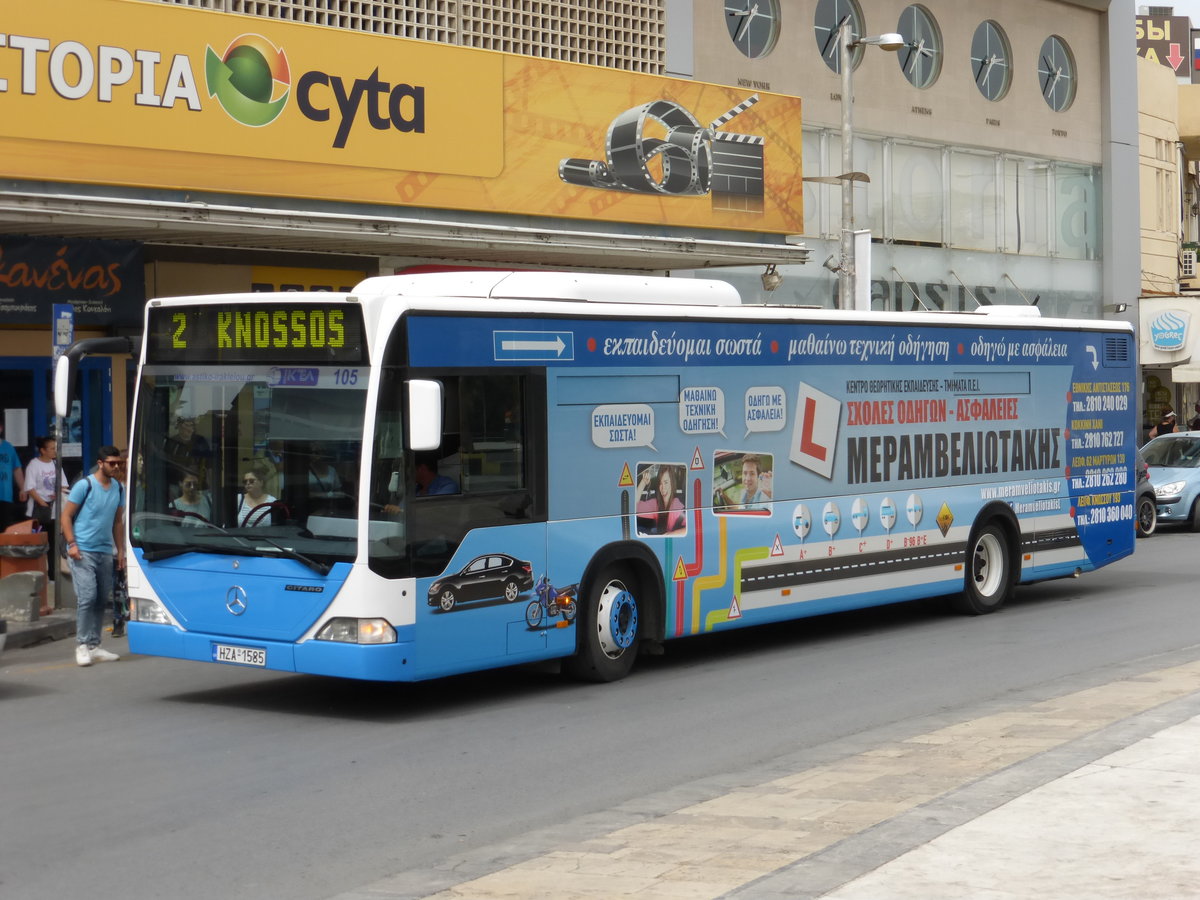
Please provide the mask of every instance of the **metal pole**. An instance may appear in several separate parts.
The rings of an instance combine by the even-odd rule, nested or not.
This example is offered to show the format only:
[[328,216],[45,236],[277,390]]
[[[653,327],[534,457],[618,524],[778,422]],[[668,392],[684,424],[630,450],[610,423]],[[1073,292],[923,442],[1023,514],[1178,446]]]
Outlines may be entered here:
[[56,409],[54,436],[56,443],[53,504],[54,554],[47,562],[49,575],[53,574],[53,608],[55,612],[62,608],[60,589],[63,576],[59,560],[62,549],[61,517],[65,501],[61,491],[63,442],[62,438],[63,418],[57,415]]
[[838,287],[838,308],[844,310],[853,308],[856,276],[852,237],[854,219],[853,204],[854,181],[847,176],[853,171],[852,96],[851,28],[852,18],[848,16],[840,23],[838,36],[841,83],[841,102],[842,122],[841,129],[842,163],[841,256]]

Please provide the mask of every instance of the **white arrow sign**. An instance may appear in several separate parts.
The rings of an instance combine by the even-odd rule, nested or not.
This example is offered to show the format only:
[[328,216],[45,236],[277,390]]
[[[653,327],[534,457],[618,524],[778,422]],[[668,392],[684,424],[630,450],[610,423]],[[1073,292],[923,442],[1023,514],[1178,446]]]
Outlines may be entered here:
[[533,351],[537,352],[554,351],[557,355],[561,355],[565,347],[561,337],[556,337],[554,341],[518,340],[502,340],[501,345],[502,350],[509,351]]

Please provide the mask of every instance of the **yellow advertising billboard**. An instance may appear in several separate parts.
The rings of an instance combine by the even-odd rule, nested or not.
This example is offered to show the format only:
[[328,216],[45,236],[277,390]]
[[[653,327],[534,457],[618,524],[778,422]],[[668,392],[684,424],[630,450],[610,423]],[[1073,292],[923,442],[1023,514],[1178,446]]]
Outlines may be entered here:
[[0,173],[7,178],[360,202],[603,221],[789,233],[803,232],[800,99],[724,86],[132,0],[43,0],[7,9],[0,31]]

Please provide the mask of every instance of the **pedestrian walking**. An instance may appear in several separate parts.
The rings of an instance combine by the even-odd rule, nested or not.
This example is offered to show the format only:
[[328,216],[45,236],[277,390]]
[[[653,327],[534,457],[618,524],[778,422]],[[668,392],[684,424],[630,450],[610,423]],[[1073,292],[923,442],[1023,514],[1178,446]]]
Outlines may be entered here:
[[81,666],[89,666],[94,662],[116,661],[120,656],[100,647],[104,610],[111,601],[113,592],[113,548],[116,547],[116,568],[123,570],[125,566],[125,549],[123,539],[125,504],[124,487],[116,477],[125,464],[117,447],[105,446],[99,450],[97,471],[73,485],[64,505],[61,524],[77,600],[76,663]]

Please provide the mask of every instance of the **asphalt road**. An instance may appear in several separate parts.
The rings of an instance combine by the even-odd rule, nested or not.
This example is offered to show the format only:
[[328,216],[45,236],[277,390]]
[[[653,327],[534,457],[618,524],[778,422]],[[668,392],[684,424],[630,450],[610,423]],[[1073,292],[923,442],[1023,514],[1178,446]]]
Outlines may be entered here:
[[1127,560],[1087,577],[1022,588],[1015,602],[995,616],[963,618],[917,603],[669,644],[664,657],[643,659],[629,680],[605,686],[575,684],[547,671],[506,670],[407,686],[377,685],[128,656],[117,663],[77,668],[70,641],[13,651],[0,658],[0,895],[8,899],[62,897],[326,898],[399,872],[425,870],[457,854],[604,811],[637,797],[766,763],[778,757],[931,715],[979,707],[1053,682],[1104,683],[1114,670],[1151,669],[1162,654],[1185,654],[1200,644],[1195,584],[1200,535],[1160,531]]

